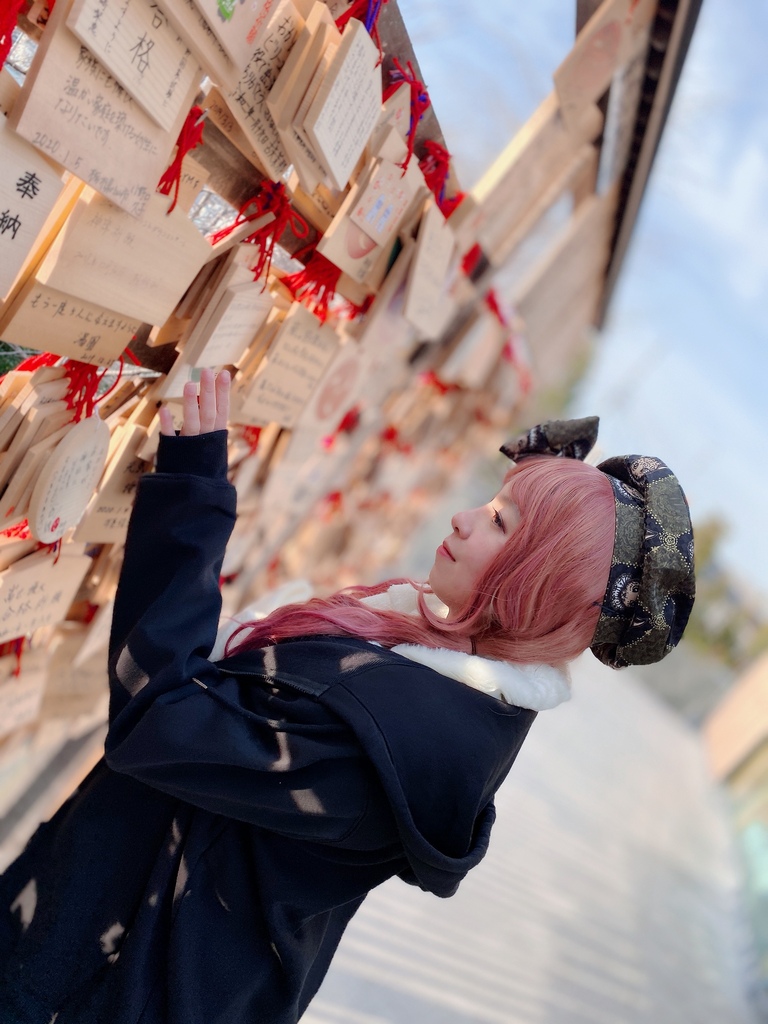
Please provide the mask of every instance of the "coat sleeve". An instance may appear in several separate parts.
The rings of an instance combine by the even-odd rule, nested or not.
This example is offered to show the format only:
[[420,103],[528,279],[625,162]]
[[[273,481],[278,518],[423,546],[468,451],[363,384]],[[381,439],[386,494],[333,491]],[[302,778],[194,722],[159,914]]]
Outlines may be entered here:
[[219,573],[236,514],[235,488],[226,480],[226,431],[192,437],[163,438],[158,456],[158,472],[141,478],[127,536],[124,561],[116,595],[109,650],[110,722],[104,750],[109,767],[201,808],[287,834],[323,841],[336,841],[349,833],[365,811],[369,774],[364,756],[349,729],[314,702],[297,701],[294,695],[279,695],[255,681],[234,679],[208,660],[215,641],[221,606]]

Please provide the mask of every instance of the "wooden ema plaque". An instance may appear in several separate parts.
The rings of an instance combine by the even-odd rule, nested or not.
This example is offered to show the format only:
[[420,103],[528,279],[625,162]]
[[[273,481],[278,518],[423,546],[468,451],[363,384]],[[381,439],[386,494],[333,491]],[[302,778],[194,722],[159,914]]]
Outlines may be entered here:
[[193,0],[164,0],[162,7],[163,12],[179,34],[186,39],[197,59],[213,82],[226,89],[232,89],[236,86],[241,69],[236,67],[203,15]]
[[78,0],[74,0],[66,25],[101,64],[131,95],[148,115],[167,132],[171,130],[178,117],[186,114],[185,100],[191,88],[200,84],[203,73],[187,44],[152,0]]
[[27,636],[39,628],[52,625],[63,619],[85,575],[92,566],[92,559],[82,553],[79,545],[65,545],[58,559],[48,551],[38,551],[22,559],[0,574],[0,642]]
[[282,0],[255,45],[236,87],[226,98],[228,108],[247,138],[268,176],[274,180],[279,180],[288,168],[288,161],[267,104],[268,95],[287,59],[303,23],[293,4],[288,0]]
[[105,306],[148,324],[164,324],[200,269],[212,256],[211,246],[181,209],[167,214],[168,198],[153,192],[140,218],[135,218],[102,197],[94,195],[80,200],[65,227],[49,251],[37,274],[38,281],[67,294],[90,300],[96,294]]
[[133,216],[141,215],[168,163],[182,125],[197,90],[197,82],[190,87],[170,128],[166,131],[138,105],[118,81],[74,35],[65,24],[71,4],[64,0],[59,0],[52,13],[23,89],[11,112],[10,123],[28,141]]
[[109,430],[99,416],[92,416],[79,422],[68,431],[49,457],[34,488],[30,502],[29,513],[30,532],[42,542],[52,543],[78,522],[83,514],[103,471],[109,445]]
[[414,256],[406,288],[403,315],[418,331],[422,338],[431,339],[438,337],[446,325],[447,316],[451,315],[451,304],[447,291],[447,280],[455,249],[452,231],[434,199],[429,199],[419,227]]
[[75,541],[107,543],[122,543],[125,537],[139,479],[149,467],[138,455],[138,449],[147,438],[146,428],[137,424],[133,424],[120,433],[120,439],[105,471],[97,492],[92,497],[74,535]]
[[278,3],[278,0],[251,0],[247,3],[242,3],[237,0],[195,0],[195,4],[220,42],[236,69],[240,71],[245,67],[257,43],[259,37]]
[[381,72],[378,51],[361,21],[350,19],[327,74],[303,122],[303,126],[319,158],[327,169],[333,188],[345,189],[353,172],[381,115],[382,95]]
[[27,257],[64,187],[61,169],[56,167],[8,125],[6,117],[0,116],[0,205],[0,296],[0,300],[8,294]]
[[233,420],[249,424],[264,424],[274,421],[285,427],[293,427],[338,348],[338,336],[331,327],[323,325],[303,306],[294,304],[279,329],[276,337],[252,378],[241,383],[236,380]]
[[39,350],[73,358],[93,365],[108,366],[122,354],[140,327],[141,321],[49,287],[32,278],[25,286],[0,320],[0,334],[7,343],[28,346],[32,338]]

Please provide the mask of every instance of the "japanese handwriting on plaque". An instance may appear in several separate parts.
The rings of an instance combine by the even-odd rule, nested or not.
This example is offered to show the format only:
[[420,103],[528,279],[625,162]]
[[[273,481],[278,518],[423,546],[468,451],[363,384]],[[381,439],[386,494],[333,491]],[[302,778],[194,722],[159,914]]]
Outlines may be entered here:
[[288,162],[272,117],[267,106],[267,97],[295,42],[300,24],[300,18],[293,4],[287,0],[282,0],[262,34],[255,42],[252,53],[240,77],[237,88],[226,98],[228,106],[247,135],[269,175],[276,180],[287,170]]
[[160,324],[165,322],[197,273],[211,255],[211,246],[181,209],[167,214],[167,198],[156,193],[150,199],[141,217],[133,218],[100,196],[80,200],[57,241],[57,251],[51,250],[38,271],[38,280],[63,292],[89,300],[95,295],[108,307],[147,323]]
[[94,10],[94,0],[75,0],[67,22],[69,27],[84,45],[162,128],[169,130],[178,113],[190,86],[201,79],[202,72],[187,43],[170,24],[159,6],[151,0],[97,0],[98,5]]
[[18,179],[15,186],[16,192],[23,198],[29,198],[34,199],[38,194],[42,182],[35,171],[26,170]]
[[197,59],[211,79],[224,88],[233,89],[237,83],[240,69],[236,68],[206,20],[196,6],[194,0],[163,0],[162,9],[169,21],[188,42]]
[[33,336],[39,349],[59,355],[68,356],[92,365],[107,366],[120,356],[140,326],[141,321],[49,287],[39,282],[33,277],[28,280],[9,307],[0,317],[0,335],[7,343],[26,345]]
[[282,324],[276,337],[252,379],[235,386],[235,416],[244,417],[238,422],[263,424],[274,421],[288,428],[293,426],[336,352],[338,345],[338,337],[333,329],[318,322],[314,315],[298,304],[294,304]]
[[31,145],[8,126],[6,117],[0,115],[0,151],[2,155],[0,162],[0,300],[6,296],[63,188],[62,175]]
[[[141,74],[131,63],[131,48],[142,35],[127,41],[125,65],[136,73],[140,95],[154,97],[151,116],[101,60],[66,25],[70,0],[59,0],[53,9],[24,86],[9,116],[9,122],[27,141],[132,215],[140,216],[168,164],[169,157],[198,86],[197,61],[189,54],[177,81],[174,74],[182,65],[181,57],[172,70],[158,61],[158,72],[171,74],[160,86],[147,66]],[[109,27],[108,13],[113,11],[114,0],[90,0],[86,30],[107,45],[115,26]],[[125,33],[116,32],[109,60],[117,60]],[[121,0],[120,6],[128,12],[139,0]],[[159,50],[159,44],[149,52],[150,67]],[[147,40],[153,31],[150,20],[147,30]]]
[[346,188],[353,170],[367,143],[380,115],[382,98],[381,72],[378,51],[362,23],[352,19],[344,33],[341,43],[333,59],[327,75],[304,120],[304,128],[319,157],[328,171],[334,187],[338,189]]
[[222,12],[222,0],[195,0],[196,5],[205,18],[235,66],[239,70],[243,69],[249,60],[255,43],[275,7],[277,0],[253,0],[249,3],[240,3],[232,4],[228,18]]
[[39,540],[50,543],[60,538],[69,528],[77,523],[85,510],[103,471],[109,445],[109,430],[104,422],[96,415],[80,421],[59,443],[45,464],[30,498],[29,521],[30,532]]
[[34,630],[63,620],[83,578],[92,565],[91,557],[64,552],[56,562],[48,552],[41,551],[22,559],[0,574],[0,642],[31,634]]
[[81,541],[105,543],[121,542],[125,537],[139,479],[147,470],[147,465],[137,454],[138,448],[147,440],[147,433],[144,427],[135,424],[128,429],[112,455],[98,490],[93,496],[74,536],[74,541]]

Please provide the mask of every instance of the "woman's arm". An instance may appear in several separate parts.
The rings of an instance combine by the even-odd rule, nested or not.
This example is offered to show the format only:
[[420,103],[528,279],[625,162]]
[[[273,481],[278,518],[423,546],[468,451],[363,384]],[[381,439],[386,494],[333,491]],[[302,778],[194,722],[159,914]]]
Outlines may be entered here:
[[207,659],[215,640],[220,612],[219,572],[235,518],[235,489],[227,482],[225,418],[229,382],[212,391],[212,373],[203,372],[199,413],[194,384],[185,395],[184,427],[176,438],[170,417],[162,415],[157,473],[142,477],[129,527],[124,562],[116,596],[109,657],[111,697],[110,726],[105,745],[108,766],[195,806],[276,831],[313,840],[336,842],[362,817],[367,804],[369,771],[359,744],[343,723],[313,701],[296,701],[296,694],[281,695],[251,679],[242,682],[220,671]]
[[193,683],[192,678],[210,679],[213,669],[207,658],[214,644],[221,607],[219,572],[236,517],[236,490],[227,480],[226,418],[228,414],[229,374],[220,374],[214,387],[212,371],[205,371],[202,378],[199,408],[195,384],[184,387],[184,424],[177,438],[167,409],[161,409],[161,434],[156,473],[141,478],[127,534],[124,561],[117,590],[109,645],[110,709],[110,742],[116,742],[131,729],[150,704],[161,695]]

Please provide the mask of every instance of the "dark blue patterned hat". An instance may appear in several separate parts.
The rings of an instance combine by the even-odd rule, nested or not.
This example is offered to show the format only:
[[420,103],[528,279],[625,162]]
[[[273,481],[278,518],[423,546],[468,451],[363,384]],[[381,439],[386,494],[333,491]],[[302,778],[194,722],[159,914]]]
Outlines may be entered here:
[[[674,473],[658,457],[628,455],[605,460],[596,467],[607,475],[614,493],[616,516],[613,557],[607,587],[591,650],[602,662],[614,668],[658,662],[678,644],[688,621],[695,596],[693,531],[687,501]],[[536,453],[584,459],[597,440],[598,417],[540,424],[500,450],[515,462]]]

